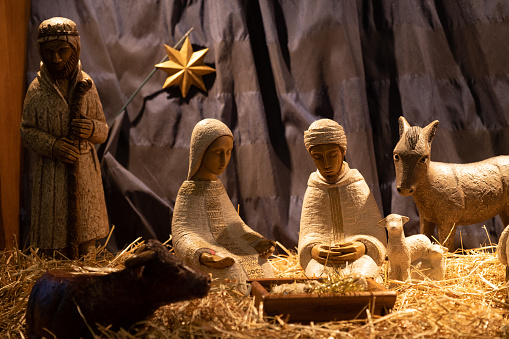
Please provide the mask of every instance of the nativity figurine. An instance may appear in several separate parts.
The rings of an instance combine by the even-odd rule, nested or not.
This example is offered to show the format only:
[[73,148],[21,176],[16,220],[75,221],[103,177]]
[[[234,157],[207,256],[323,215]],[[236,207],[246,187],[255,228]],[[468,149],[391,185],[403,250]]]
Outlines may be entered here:
[[376,201],[363,177],[358,170],[349,168],[348,163],[344,160],[347,148],[346,136],[341,125],[331,119],[322,119],[314,122],[304,134],[304,143],[317,168],[310,176],[304,197],[301,217],[298,250],[299,261],[307,277],[328,275],[328,269],[335,269],[346,275],[359,274],[366,278],[374,278],[380,281],[380,268],[385,259],[386,232],[377,224],[381,217]]
[[[390,214],[379,222],[379,225],[387,230],[388,237],[387,254],[389,262],[389,270],[388,275],[389,279],[404,282],[409,279],[414,280],[424,280],[426,277],[432,280],[444,280],[445,267],[444,248],[437,244],[432,244],[429,238],[422,234],[418,234],[406,237],[405,238],[403,225],[410,220],[408,217],[396,214]],[[391,282],[392,287],[395,282]]]
[[[501,235],[498,242],[496,250],[497,259],[504,265],[505,265],[505,282],[509,281],[509,259],[508,255],[509,251],[509,226],[506,226]],[[508,289],[508,293],[509,295],[509,291]]]
[[191,138],[188,176],[180,188],[175,204],[172,223],[172,239],[175,252],[189,266],[212,274],[215,279],[236,281],[242,286],[249,279],[275,277],[268,258],[275,249],[275,242],[265,238],[245,224],[231,202],[218,176],[224,171],[229,162],[233,146],[233,134],[225,124],[215,119],[204,119],[195,126]]
[[100,333],[99,327],[106,327],[113,331],[117,331],[121,328],[128,330],[135,324],[146,320],[161,306],[179,301],[205,297],[208,293],[211,283],[210,277],[185,265],[163,245],[156,240],[150,239],[135,251],[133,255],[125,261],[125,269],[115,270],[107,274],[99,268],[95,271],[83,272],[88,269],[80,267],[75,270],[57,269],[48,270],[34,284],[27,303],[26,312],[27,333],[29,338],[99,338],[93,333]]
[[504,225],[509,225],[509,156],[498,156],[474,163],[460,164],[436,162],[430,160],[431,146],[439,121],[435,120],[423,128],[410,125],[402,115],[399,119],[399,131],[400,139],[394,148],[393,155],[396,174],[397,191],[404,196],[412,196],[419,211],[420,223],[420,232],[432,239],[436,224],[440,243],[452,253],[455,249],[454,242],[455,232],[457,225],[475,224],[499,215]]
[[67,18],[55,17],[42,22],[38,29],[38,47],[41,58],[40,70],[28,89],[24,103],[21,125],[21,137],[24,146],[36,153],[31,206],[31,229],[30,233],[31,245],[49,253],[56,250],[75,258],[92,250],[95,246],[95,241],[108,235],[109,227],[98,157],[94,145],[106,141],[108,128],[96,87],[88,75],[81,70],[80,57],[80,37],[75,23]]

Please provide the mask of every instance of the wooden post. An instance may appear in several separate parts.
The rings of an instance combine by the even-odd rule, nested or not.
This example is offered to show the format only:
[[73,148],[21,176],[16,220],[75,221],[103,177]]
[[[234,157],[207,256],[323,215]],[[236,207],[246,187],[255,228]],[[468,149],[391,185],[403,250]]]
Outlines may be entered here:
[[0,1],[0,124],[0,251],[13,248],[15,239],[19,244],[20,208],[21,153],[20,126],[23,101],[26,89],[25,83],[28,24],[30,12],[30,0],[21,0],[19,1]]

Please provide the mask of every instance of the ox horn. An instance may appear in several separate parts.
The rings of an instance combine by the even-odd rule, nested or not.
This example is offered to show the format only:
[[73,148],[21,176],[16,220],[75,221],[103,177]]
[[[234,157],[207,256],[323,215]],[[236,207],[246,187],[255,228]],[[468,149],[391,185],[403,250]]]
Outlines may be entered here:
[[135,254],[130,258],[125,261],[125,266],[128,267],[132,267],[142,265],[156,258],[157,258],[157,253],[153,250],[147,250],[137,254]]
[[147,245],[143,244],[133,252],[135,253],[133,254],[139,254],[145,251],[146,250],[146,246]]

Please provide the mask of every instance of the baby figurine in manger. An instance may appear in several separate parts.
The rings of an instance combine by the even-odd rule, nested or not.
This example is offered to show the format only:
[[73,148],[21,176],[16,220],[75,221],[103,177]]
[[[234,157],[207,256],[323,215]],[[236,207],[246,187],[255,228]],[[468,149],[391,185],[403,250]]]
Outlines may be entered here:
[[378,224],[380,213],[374,197],[359,171],[350,168],[344,159],[347,147],[346,137],[342,127],[335,121],[328,119],[314,121],[304,135],[305,146],[316,164],[317,170],[310,175],[306,192],[304,196],[300,225],[298,252],[300,264],[308,277],[327,275],[327,267],[339,268],[343,274],[359,274],[366,278],[379,278],[380,268],[385,259],[385,246],[387,242],[385,232]]
[[175,204],[172,223],[172,239],[175,253],[190,266],[212,274],[213,278],[235,280],[241,284],[250,279],[275,277],[268,259],[275,249],[275,242],[265,238],[244,223],[231,202],[218,176],[224,171],[230,159],[233,146],[233,134],[225,124],[215,119],[204,119],[195,126],[191,139],[188,179],[181,185]]

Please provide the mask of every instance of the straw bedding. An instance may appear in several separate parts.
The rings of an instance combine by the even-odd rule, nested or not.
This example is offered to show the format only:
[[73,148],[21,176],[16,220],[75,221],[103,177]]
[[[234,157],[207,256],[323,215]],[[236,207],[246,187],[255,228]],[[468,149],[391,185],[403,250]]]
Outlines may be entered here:
[[[446,255],[446,280],[438,282],[428,280],[420,283],[400,283],[397,288],[398,297],[393,311],[384,317],[369,317],[365,320],[333,322],[304,325],[288,323],[279,317],[264,318],[251,297],[247,297],[236,291],[234,284],[215,281],[207,298],[173,304],[159,308],[151,319],[137,325],[129,331],[123,330],[114,332],[106,328],[99,328],[94,335],[101,338],[316,338],[373,338],[506,337],[509,327],[509,304],[506,300],[505,267],[497,261],[493,245],[483,248]],[[27,338],[25,326],[25,310],[29,294],[36,279],[48,269],[70,267],[82,270],[86,267],[109,269],[122,269],[124,260],[142,243],[137,241],[115,256],[100,248],[94,253],[77,261],[42,258],[38,251],[31,249],[24,251],[17,250],[0,252],[0,338]],[[295,254],[280,246],[279,255],[270,261],[279,277],[303,276]],[[384,285],[390,284],[386,277]]]

